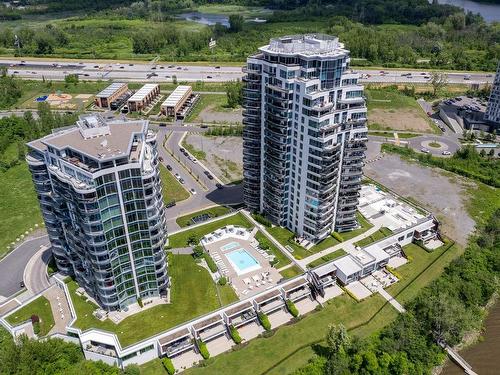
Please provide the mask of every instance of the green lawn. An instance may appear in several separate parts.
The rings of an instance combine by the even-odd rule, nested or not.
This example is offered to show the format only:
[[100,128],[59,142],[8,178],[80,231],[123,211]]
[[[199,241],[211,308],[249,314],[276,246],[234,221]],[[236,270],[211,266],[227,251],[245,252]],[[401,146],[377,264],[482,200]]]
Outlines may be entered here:
[[340,234],[344,241],[346,241],[356,237],[362,234],[372,227],[374,226],[358,211],[356,213],[356,217],[361,227],[357,229],[351,231],[345,232],[340,233]]
[[209,214],[211,218],[218,217],[229,213],[230,209],[226,207],[222,206],[216,206],[193,213],[180,217],[176,219],[176,223],[181,227],[185,227],[193,224],[192,219],[193,217],[204,214]]
[[179,182],[166,168],[163,164],[160,163],[160,176],[162,183],[162,187],[163,199],[165,204],[174,201],[178,202],[189,198],[190,194]]
[[235,215],[213,222],[172,235],[169,238],[169,247],[174,248],[184,247],[188,246],[188,240],[191,236],[195,236],[199,239],[205,235],[227,225],[234,225],[241,226],[247,228],[251,228],[254,226],[240,213],[235,214]]
[[[310,345],[323,342],[329,323],[343,323],[352,335],[365,337],[379,330],[394,320],[397,316],[397,311],[377,294],[361,302],[357,303],[346,294],[329,301],[321,311],[311,313],[295,324],[280,327],[271,338],[260,338],[253,340],[244,348],[217,356],[209,366],[201,368],[193,368],[186,371],[187,375],[201,375],[217,373],[223,375],[237,373],[241,375],[260,374],[264,373],[272,375],[287,374],[304,365],[315,354]],[[404,249],[408,255],[414,258],[412,262],[396,270],[403,275],[403,279],[389,289],[389,293],[403,303],[413,298],[418,290],[439,276],[443,269],[462,252],[458,246],[452,246],[446,253],[443,248],[430,253],[414,245],[410,245]]]
[[6,254],[11,249],[10,244],[26,231],[38,224],[42,224],[42,219],[36,195],[30,173],[25,162],[20,163],[4,172],[0,172],[0,177],[3,181],[0,185],[0,194],[1,198],[0,203],[0,258]]
[[[206,269],[196,264],[191,255],[175,255],[169,254],[169,273],[172,279],[171,303],[162,305],[156,306],[127,318],[117,325],[108,320],[102,322],[95,318],[92,314],[96,307],[75,294],[78,285],[72,279],[67,283],[78,317],[74,325],[80,329],[96,328],[110,331],[116,333],[121,343],[124,347],[182,323],[188,320],[209,312],[221,307],[218,301],[217,288]],[[234,298],[225,286],[220,294],[223,304],[234,301]]]
[[313,261],[308,264],[307,265],[308,268],[313,268],[330,261],[338,258],[346,254],[345,250],[341,249],[340,249],[333,252]]
[[384,238],[392,234],[391,230],[385,227],[382,227],[377,231],[373,233],[369,236],[360,240],[360,241],[355,242],[355,245],[360,247],[364,247],[368,245]]
[[412,108],[419,108],[419,106],[415,99],[409,96],[407,96],[395,90],[379,89],[366,89],[365,91],[367,98],[367,106],[368,110],[378,108],[391,110],[411,107]]
[[341,243],[330,235],[309,249],[310,252],[316,253],[324,250],[334,246]]
[[284,270],[280,271],[281,276],[286,279],[292,278],[301,274],[303,274],[303,272],[298,266],[294,265]]
[[292,255],[297,259],[302,259],[312,254],[312,252],[307,250],[303,247],[295,243],[294,239],[294,233],[287,229],[281,227],[275,226],[271,228],[267,228],[268,233],[272,235],[282,246],[286,247],[288,246],[293,249]]
[[261,244],[267,246],[267,251],[274,255],[277,262],[274,266],[276,268],[280,268],[291,263],[291,260],[284,254],[260,231],[258,231],[255,236],[255,239]]
[[[394,138],[394,133],[396,132],[390,131],[369,131],[368,135],[385,137],[390,138]],[[404,139],[417,137],[422,135],[423,134],[415,133],[408,133],[396,131],[397,135],[398,133],[398,138]]]
[[237,301],[239,300],[234,290],[231,285],[227,284],[223,286],[216,284],[217,293],[218,293],[220,300],[222,306],[224,306]]
[[12,325],[16,325],[25,321],[30,320],[32,315],[37,315],[40,319],[40,331],[39,336],[45,336],[55,324],[54,319],[49,301],[43,296],[41,296],[36,299],[30,303],[6,318],[7,321]]

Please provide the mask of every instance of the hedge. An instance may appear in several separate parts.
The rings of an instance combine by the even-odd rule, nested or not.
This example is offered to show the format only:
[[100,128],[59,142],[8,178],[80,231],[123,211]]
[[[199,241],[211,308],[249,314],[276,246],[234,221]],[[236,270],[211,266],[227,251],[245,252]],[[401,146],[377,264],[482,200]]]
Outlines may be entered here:
[[174,375],[175,373],[175,368],[170,358],[165,357],[163,358],[162,359],[162,363],[164,367],[169,375]]
[[286,300],[286,306],[288,310],[291,314],[292,316],[296,318],[299,314],[299,312],[292,300],[287,299],[289,300]]
[[261,224],[267,227],[271,227],[272,226],[272,222],[271,221],[260,214],[255,213],[257,214],[252,214],[252,216],[255,220],[256,221]]
[[218,268],[214,261],[209,255],[210,254],[204,253],[204,255],[203,256],[211,272],[214,273],[218,271]]
[[206,343],[205,343],[202,341],[198,340],[197,345],[200,351],[200,353],[205,360],[210,358],[210,354],[207,348]]
[[242,339],[238,331],[235,327],[231,325],[229,328],[230,332],[230,334],[233,340],[236,344],[240,344],[242,341]]
[[258,314],[258,318],[260,322],[266,331],[270,331],[271,329],[271,324],[269,320],[267,315],[262,312],[259,312]]
[[342,236],[338,233],[336,232],[332,232],[331,236],[335,239],[340,242],[343,242],[344,240]]

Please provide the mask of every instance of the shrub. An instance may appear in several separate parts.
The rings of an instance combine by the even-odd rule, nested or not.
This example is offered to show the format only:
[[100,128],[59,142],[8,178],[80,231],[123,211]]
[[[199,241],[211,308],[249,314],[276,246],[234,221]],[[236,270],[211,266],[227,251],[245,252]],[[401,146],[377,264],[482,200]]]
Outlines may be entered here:
[[39,335],[40,331],[40,322],[38,321],[32,323],[34,332],[37,335]]
[[266,331],[270,331],[271,329],[271,324],[269,320],[267,315],[262,312],[259,312],[258,314],[258,318],[261,324]]
[[332,234],[331,234],[333,238],[340,242],[343,242],[344,240],[342,236],[338,233],[336,232],[332,232]]
[[218,281],[219,285],[223,286],[227,284],[227,278],[225,277],[221,277]]
[[237,329],[231,325],[229,328],[230,329],[230,333],[231,337],[236,344],[240,344],[242,341],[242,339]]
[[204,258],[211,272],[214,273],[218,271],[218,268],[213,259],[206,253],[204,253]]
[[203,341],[198,340],[197,345],[200,351],[200,353],[205,360],[209,358],[210,358],[210,354],[207,348],[206,343],[202,342]]
[[163,358],[162,359],[162,363],[164,367],[169,375],[173,375],[175,373],[175,369],[173,364],[170,358],[165,357]]
[[142,298],[138,298],[137,301],[138,305],[142,308],[143,307],[143,303]]
[[139,366],[135,364],[131,364],[126,366],[123,372],[124,375],[140,375],[141,371]]
[[255,220],[259,223],[267,227],[271,227],[272,225],[271,221],[260,214],[256,213],[252,215]]
[[187,242],[190,245],[195,245],[199,244],[200,240],[195,234],[192,234],[188,237]]
[[299,312],[292,300],[287,299],[289,300],[286,300],[286,306],[288,310],[295,319],[299,314]]
[[38,323],[40,320],[39,316],[35,314],[33,314],[33,316],[32,314],[30,318],[32,322],[33,323]]

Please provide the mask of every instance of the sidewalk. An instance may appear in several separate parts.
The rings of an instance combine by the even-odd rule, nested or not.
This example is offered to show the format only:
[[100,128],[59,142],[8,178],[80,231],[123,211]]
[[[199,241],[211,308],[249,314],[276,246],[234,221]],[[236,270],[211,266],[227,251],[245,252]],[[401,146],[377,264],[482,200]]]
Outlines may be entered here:
[[397,311],[401,313],[405,313],[406,311],[402,305],[397,301],[386,291],[383,288],[379,287],[378,290],[379,294],[389,302]]

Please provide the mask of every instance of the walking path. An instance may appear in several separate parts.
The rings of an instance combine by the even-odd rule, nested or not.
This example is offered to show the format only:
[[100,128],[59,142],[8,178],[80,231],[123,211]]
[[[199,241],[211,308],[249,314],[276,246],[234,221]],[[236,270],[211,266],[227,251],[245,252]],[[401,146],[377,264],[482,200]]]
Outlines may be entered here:
[[401,313],[405,313],[406,311],[402,305],[397,301],[386,291],[381,287],[379,287],[378,290],[379,294],[389,302],[397,311]]

